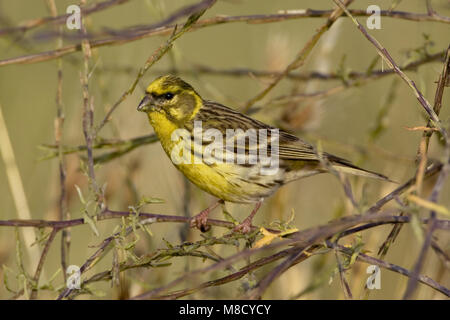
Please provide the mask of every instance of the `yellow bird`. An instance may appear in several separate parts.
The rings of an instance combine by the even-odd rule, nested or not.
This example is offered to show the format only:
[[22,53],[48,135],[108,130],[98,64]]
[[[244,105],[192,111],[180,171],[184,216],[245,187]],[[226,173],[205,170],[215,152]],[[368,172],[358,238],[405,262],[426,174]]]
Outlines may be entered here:
[[156,79],[147,87],[145,95],[136,110],[147,113],[149,121],[159,139],[164,150],[176,167],[193,183],[203,190],[220,199],[219,201],[192,218],[191,225],[205,231],[208,214],[221,202],[226,201],[237,203],[255,203],[254,211],[234,230],[244,232],[250,232],[252,220],[263,200],[271,195],[282,185],[301,178],[333,170],[339,172],[391,181],[386,177],[377,173],[362,169],[341,158],[324,152],[320,154],[308,143],[289,133],[266,124],[216,102],[205,100],[195,91],[193,87],[178,77],[171,75],[166,75]]

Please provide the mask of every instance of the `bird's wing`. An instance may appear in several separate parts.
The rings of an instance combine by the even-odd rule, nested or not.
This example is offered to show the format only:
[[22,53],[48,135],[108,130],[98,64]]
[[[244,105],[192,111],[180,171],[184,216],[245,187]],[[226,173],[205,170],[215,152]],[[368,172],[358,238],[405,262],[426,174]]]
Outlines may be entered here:
[[281,159],[291,160],[320,161],[320,157],[329,161],[333,164],[338,164],[348,166],[354,166],[351,162],[343,158],[324,152],[319,156],[318,152],[314,148],[312,145],[293,135],[289,133],[280,131],[279,155]]
[[280,131],[279,144],[279,155],[280,159],[291,160],[317,161],[319,161],[318,155],[312,146],[308,143],[284,131]]
[[[260,137],[256,143],[255,138],[248,135],[249,129],[266,129],[268,133],[266,147],[271,155],[275,147],[273,144],[275,140],[271,139],[277,131],[278,133],[278,155],[280,160],[295,161],[309,161],[317,163],[320,162],[321,158],[328,160],[334,169],[338,171],[390,181],[387,177],[377,173],[357,167],[349,161],[334,155],[324,152],[319,155],[312,145],[285,131],[266,124],[225,106],[211,101],[203,101],[203,106],[200,111],[196,114],[189,126],[193,126],[193,121],[202,121],[202,130],[215,129],[220,131],[223,137],[226,137],[226,130],[231,129],[235,130],[240,129],[244,132],[236,134],[231,138],[226,138],[227,142],[230,140],[234,142],[245,134],[245,139],[248,139],[249,143],[245,143],[244,154],[248,155],[252,149],[257,149],[258,154],[262,147]],[[236,154],[240,147],[238,146],[233,150]],[[226,146],[224,143],[223,147],[225,150]],[[254,142],[253,147],[251,142]]]
[[[235,130],[240,129],[245,132],[250,129],[264,129],[268,130],[268,149],[271,150],[271,130],[278,130],[279,140],[278,138],[279,150],[279,155],[280,159],[293,160],[320,161],[319,155],[311,144],[281,129],[276,128],[248,116],[216,102],[208,101],[203,101],[204,105],[191,122],[191,127],[194,121],[202,121],[202,130],[215,129],[221,131],[225,136],[227,128]],[[350,162],[342,158],[323,152],[322,156],[331,162],[343,165],[353,166]]]
[[[230,129],[235,130],[240,129],[244,131],[241,135],[245,134],[248,130],[255,129],[255,130],[264,129],[268,131],[267,144],[267,149],[271,150],[274,134],[278,132],[278,150],[280,159],[292,160],[319,161],[319,158],[313,147],[308,143],[289,133],[281,129],[276,128],[241,113],[218,103],[210,101],[203,101],[204,105],[194,118],[190,124],[190,130],[194,121],[201,121],[203,130],[214,129],[220,130],[225,137],[226,129]],[[234,139],[238,138],[240,134],[236,134]],[[328,154],[325,153],[322,155],[327,158]],[[249,147],[246,143],[246,152]]]

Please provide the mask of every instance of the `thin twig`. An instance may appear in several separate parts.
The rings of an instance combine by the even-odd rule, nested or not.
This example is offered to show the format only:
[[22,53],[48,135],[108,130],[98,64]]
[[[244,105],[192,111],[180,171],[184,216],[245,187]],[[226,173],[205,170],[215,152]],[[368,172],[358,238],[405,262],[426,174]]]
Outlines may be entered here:
[[[437,128],[445,140],[446,144],[446,150],[450,150],[449,142],[447,131],[443,127],[437,114],[430,104],[419,90],[415,84],[398,66],[385,48],[373,37],[367,32],[363,26],[359,23],[339,0],[333,0],[352,20],[365,37],[374,45],[377,51],[384,60],[408,85],[411,88],[419,102],[430,117],[429,122],[433,127]],[[430,225],[429,224],[427,235],[413,273],[416,276],[420,271],[426,251],[431,242],[431,234],[435,228],[434,225],[435,214],[432,210],[431,214]],[[416,277],[413,277],[409,280],[407,289],[403,298],[410,298],[417,282]],[[443,171],[448,172],[444,169],[450,160],[446,157],[446,162],[443,167],[440,175],[446,175],[446,173],[442,174]],[[443,178],[438,180],[442,186],[443,183]],[[448,60],[446,60],[445,65],[448,65]],[[444,84],[446,80],[444,76]],[[444,66],[445,71],[446,66]]]
[[[282,10],[276,14],[238,16],[219,16],[202,20],[198,23],[201,27],[228,23],[243,22],[255,24],[266,23],[270,23],[295,19],[308,18],[317,18],[328,17],[332,14],[333,10],[324,10],[303,9],[299,10]],[[385,10],[380,10],[380,16],[411,21],[424,21],[446,23],[450,23],[450,18],[438,15],[434,12],[422,13],[417,13],[401,11]],[[56,17],[52,16],[25,21],[20,23],[18,27],[0,29],[0,35],[22,32],[22,33],[49,23],[63,24],[67,20],[68,14],[64,14]],[[122,4],[130,0],[109,0],[102,2],[96,3],[89,7],[81,7],[81,13],[85,16],[108,8],[112,6]],[[350,9],[353,16],[366,17],[372,15],[364,9]],[[149,26],[140,26],[140,30],[148,30]],[[106,34],[113,33],[111,34],[121,33],[118,31],[106,32]],[[130,27],[131,30],[139,28],[136,27]]]
[[[403,297],[405,299],[411,299],[415,289],[417,286],[418,276],[425,261],[426,254],[432,242],[433,233],[435,229],[436,212],[431,209],[429,222],[426,233],[425,239],[418,258],[413,269],[413,276],[409,279],[408,284]],[[450,170],[450,142],[448,139],[447,135],[443,135],[445,138],[446,145],[444,154],[445,162],[443,166],[429,198],[431,202],[436,203],[439,195],[444,185],[444,183]],[[443,69],[438,81],[435,97],[435,101],[433,110],[438,116],[442,105],[443,92],[446,85],[450,70],[450,47],[448,48],[443,68]],[[423,135],[422,139],[427,145],[429,142],[429,138]],[[431,124],[429,120],[427,127],[431,127]],[[426,147],[425,152],[422,156],[425,157],[427,148]],[[430,11],[431,6],[429,6]],[[431,138],[432,131],[430,135]]]
[[361,32],[375,47],[377,51],[387,64],[391,68],[406,82],[413,92],[417,99],[429,116],[432,122],[433,126],[437,128],[441,133],[447,141],[447,134],[445,130],[442,126],[438,116],[436,114],[427,100],[423,95],[418,89],[414,81],[411,80],[400,68],[393,59],[389,53],[374,37],[370,35],[362,25],[357,21],[347,9],[345,5],[339,0],[333,0],[347,15],[351,19]]
[[[38,220],[22,220],[18,219],[12,220],[0,220],[0,226],[15,227],[29,227],[42,228],[46,227],[63,229],[80,225],[82,225],[86,222],[81,218],[64,221]],[[415,183],[415,176],[402,185],[398,187],[380,199],[363,214],[370,214],[379,211],[385,204],[394,199],[403,193]],[[190,223],[190,217],[165,215],[148,213],[140,213],[140,216],[146,218],[154,218],[156,222],[169,222]],[[103,212],[99,213],[97,217],[97,221],[125,217],[135,214],[128,211],[116,211],[106,208]],[[229,228],[233,228],[236,226],[232,223],[213,219],[208,219],[206,224],[213,226],[217,226]],[[442,165],[434,163],[428,168],[425,175],[426,179],[441,171]],[[401,217],[402,221],[409,221],[409,217]]]
[[[260,78],[269,78],[279,76],[281,72],[277,71],[269,71],[246,68],[240,68],[218,69],[205,65],[196,64],[192,68],[192,70],[188,69],[177,70],[181,74],[193,75],[198,74],[237,77],[244,77],[249,75]],[[342,76],[335,72],[326,73],[319,71],[307,71],[300,73],[292,72],[285,76],[288,79],[299,81],[308,81],[314,79],[326,81],[333,80],[342,80]],[[416,60],[407,63],[401,67],[404,70],[415,70],[420,66],[424,64],[440,60],[445,54],[446,50],[421,57]],[[377,70],[372,70],[369,74],[367,71],[361,72],[355,71],[351,71],[345,76],[351,80],[358,80],[362,79],[383,77],[394,73],[392,69],[384,70],[379,69]],[[131,67],[122,67],[114,66],[109,68],[105,68],[105,71],[116,72],[120,71],[125,72],[134,72],[135,69]],[[155,70],[154,72],[158,74],[165,74],[173,72],[169,69],[167,70]]]
[[[185,33],[190,30],[195,22],[202,16],[204,12],[214,4],[217,0],[204,0],[193,6],[187,7],[190,10],[182,9],[183,14],[191,14],[180,31],[177,32],[176,28],[174,28],[173,33],[165,43],[164,43],[148,58],[143,67],[141,67],[135,79],[127,91],[125,91],[119,99],[110,109],[102,121],[97,127],[95,132],[98,133],[109,120],[112,114],[116,109],[134,90],[140,79],[143,77],[147,70],[163,57],[172,47],[174,42]],[[175,15],[179,16],[179,11]]]
[[[319,28],[300,51],[295,58],[266,88],[249,100],[247,102],[244,106],[243,109],[244,112],[248,111],[252,105],[266,96],[286,75],[302,66],[312,50],[321,37],[333,24],[343,13],[342,9],[336,8],[332,13],[325,23]],[[353,0],[345,0],[345,6],[347,6],[353,2]]]
[[[18,27],[0,29],[0,36],[9,34],[14,33],[24,33],[30,30],[49,23],[61,24],[66,23],[67,19],[70,14],[57,15],[52,15],[47,17],[30,20],[20,23]],[[113,6],[122,4],[127,2],[130,0],[108,0],[101,2],[95,3],[88,7],[82,6],[80,9],[81,15],[86,16],[99,11],[107,9]]]
[[[288,20],[289,19],[294,19],[316,17],[330,17],[333,11],[331,10],[318,10],[306,9],[298,13],[286,13],[270,15],[230,16],[232,17],[222,16],[202,20],[196,23],[192,31],[200,28],[236,22],[259,23],[268,23]],[[174,25],[160,27],[130,35],[126,38],[121,35],[90,41],[90,46],[93,48],[102,46],[119,45],[157,35],[166,35],[172,33],[175,27]],[[1,60],[0,61],[0,67],[5,65],[25,63],[34,63],[46,61],[70,54],[81,50],[81,44],[77,44],[64,47],[60,49]],[[450,23],[450,17],[435,16],[431,16],[427,14],[419,14],[407,12],[381,10],[380,15],[389,17],[414,21],[433,21],[437,22]],[[349,10],[354,16],[368,16],[367,10]],[[63,15],[64,19],[58,18],[65,21],[67,16]]]
[[[420,197],[420,195],[423,177],[423,170],[426,163],[427,157],[427,153],[430,140],[434,132],[433,130],[424,130],[420,144],[417,153],[417,157],[419,164],[417,175],[417,183],[418,193]],[[438,81],[438,84],[435,95],[435,99],[433,109],[435,113],[439,116],[442,105],[442,100],[445,84],[447,80],[449,73],[450,65],[450,46],[446,52],[444,60],[444,65],[442,73]],[[432,124],[430,120],[427,123],[426,128],[432,128]],[[429,2],[427,2],[428,10],[432,10],[431,6]]]
[[[154,299],[177,299],[187,295],[189,295],[203,289],[214,286],[222,285],[239,279],[243,277],[247,274],[255,270],[280,259],[286,256],[291,255],[296,252],[298,252],[298,248],[290,248],[278,252],[274,254],[257,260],[253,262],[233,273],[224,277],[214,280],[205,282],[193,288],[185,289],[169,293],[168,294],[154,297]],[[321,245],[316,245],[308,248],[308,253],[304,252],[299,256],[295,262],[298,263],[305,260],[311,256],[315,251],[321,248]]]
[[[367,83],[367,80],[374,80],[394,73],[394,70],[377,70],[368,75],[367,72],[351,72],[348,77],[355,80],[327,90],[313,93],[278,97],[270,101],[266,104],[291,102],[305,99],[322,98],[355,86],[359,86]],[[156,135],[152,134],[134,138],[127,140],[104,140],[93,142],[92,149],[119,148],[118,150],[94,157],[94,163],[102,163],[110,161],[131,151],[138,147],[158,141]],[[296,80],[319,79],[329,80],[338,79],[338,76],[334,74],[322,74],[318,72],[312,72],[304,75],[291,73],[286,76]],[[405,70],[413,70],[419,66],[426,63],[438,60],[443,56],[445,51],[442,51],[406,64],[403,68]],[[85,145],[81,145],[76,147],[62,146],[64,154],[68,154],[87,150]],[[256,76],[265,76],[273,75],[273,72],[258,71],[249,69],[248,72],[255,72]],[[42,157],[41,160],[53,158],[58,156],[58,152],[52,152]],[[241,75],[245,73],[245,69],[241,71],[237,70],[231,70],[230,75]],[[40,147],[44,149],[58,149],[57,145],[49,145],[47,144]],[[215,70],[220,74],[227,75],[227,70]],[[189,73],[195,71],[184,70],[179,73]],[[157,73],[167,73],[167,71],[154,71]]]
[[[19,219],[31,219],[31,214],[22,179],[20,174],[10,136],[8,130],[6,121],[3,115],[2,106],[0,103],[0,155],[4,163],[6,176],[9,187],[10,188],[13,202],[16,209],[16,214]],[[35,230],[21,230],[26,247],[26,251],[30,258],[32,269],[40,256],[39,251],[37,247],[32,247],[32,245],[37,236]]]
[[[62,59],[57,59],[57,81],[56,104],[56,116],[54,124],[55,129],[55,143],[57,150],[59,172],[60,194],[58,202],[58,215],[60,220],[70,220],[70,213],[67,209],[66,189],[65,185],[66,175],[64,156],[62,150],[62,138],[64,121],[64,117],[62,93],[62,82],[63,78],[62,63]],[[67,269],[70,246],[70,231],[66,229],[62,231],[61,244],[61,265],[63,271]],[[47,0],[47,5],[52,16],[53,17],[57,17],[57,8],[54,0]],[[56,49],[61,48],[63,44],[62,36],[62,25],[55,27],[60,36],[56,40]],[[66,281],[66,273],[63,272],[64,281]]]
[[[122,235],[122,231],[120,231],[102,241],[102,242],[98,247],[94,254],[89,257],[86,261],[80,268],[80,274],[82,274],[91,268],[105,252],[109,246],[117,237]],[[58,297],[58,300],[68,297],[74,289],[68,288],[62,291]],[[148,219],[141,220],[140,223],[142,225],[152,223],[156,220],[153,218],[146,218]],[[127,227],[124,233],[126,237],[136,229],[132,226]],[[140,228],[137,225],[136,228]]]
[[55,228],[51,231],[51,232],[47,240],[40,257],[38,265],[37,265],[33,280],[35,288],[32,290],[31,299],[36,299],[37,297],[39,285],[39,281],[42,271],[44,263],[51,245],[59,229]]
[[[416,180],[415,176],[406,182],[388,194],[384,197],[378,200],[367,212],[375,212],[377,211],[388,202],[394,199],[404,192],[409,188],[415,184]],[[441,171],[443,165],[439,163],[432,163],[427,169],[425,173],[426,178],[431,176]]]
[[[89,64],[92,53],[88,40],[84,39],[82,42],[82,48],[84,65],[83,71],[80,76],[82,89],[83,100],[82,129],[86,144],[87,162],[87,174],[90,188],[94,192],[97,205],[100,209],[104,200],[96,180],[94,167],[93,152],[92,146],[96,135],[93,129],[94,121],[94,106],[93,99],[90,95],[89,90],[89,76],[90,72],[89,68]],[[87,34],[85,17],[82,17],[81,30],[82,34]],[[85,0],[81,2],[84,4]]]
[[[384,261],[367,255],[362,253],[358,253],[357,260],[362,261],[368,263],[372,265],[376,265],[380,267],[406,276],[410,279],[413,277],[412,273],[406,269],[394,264],[390,263]],[[450,290],[428,277],[423,275],[418,275],[418,281],[440,292],[450,298]],[[337,246],[339,251],[349,256],[351,256],[355,253],[350,249],[340,245]]]
[[340,259],[338,250],[336,248],[338,244],[333,242],[332,247],[334,250],[336,260],[338,268],[341,286],[344,293],[344,295],[345,299],[350,300],[348,299],[353,299],[353,296],[349,285],[347,280],[345,276],[345,270]]
[[[306,248],[315,244],[356,225],[363,223],[375,223],[383,221],[392,223],[408,219],[410,217],[400,217],[388,215],[381,213],[370,214],[366,213],[361,215],[350,216],[329,223],[325,225],[311,228],[288,235],[289,239],[284,240],[259,248],[250,249],[244,250],[229,257],[224,260],[207,267],[202,268],[189,272],[178,278],[159,288],[148,291],[134,298],[139,299],[148,299],[159,295],[166,290],[171,288],[182,282],[187,278],[224,268],[239,260],[265,250],[279,248],[288,245],[295,246],[298,248]],[[450,223],[445,223],[445,228],[450,227]],[[284,265],[279,271],[287,270]],[[285,266],[288,267],[288,262]],[[273,274],[276,276],[279,274]]]

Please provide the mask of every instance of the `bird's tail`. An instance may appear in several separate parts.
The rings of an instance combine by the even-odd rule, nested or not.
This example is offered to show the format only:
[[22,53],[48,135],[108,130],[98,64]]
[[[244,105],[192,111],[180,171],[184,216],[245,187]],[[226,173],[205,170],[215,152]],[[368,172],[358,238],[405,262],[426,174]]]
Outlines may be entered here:
[[394,183],[396,182],[383,175],[379,173],[363,169],[355,165],[344,159],[332,156],[327,158],[330,160],[332,166],[336,171],[341,172],[347,174],[351,174],[359,176],[377,179]]
[[377,179],[381,180],[396,183],[384,175],[378,173],[353,166],[352,167],[343,165],[333,165],[332,167],[339,172],[351,174],[359,176]]

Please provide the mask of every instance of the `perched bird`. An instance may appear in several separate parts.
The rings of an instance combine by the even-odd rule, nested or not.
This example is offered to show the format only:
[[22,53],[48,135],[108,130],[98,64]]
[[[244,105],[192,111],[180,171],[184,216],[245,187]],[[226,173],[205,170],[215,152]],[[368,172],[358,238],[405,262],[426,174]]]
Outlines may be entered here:
[[191,225],[205,231],[208,214],[221,202],[226,201],[237,203],[255,203],[254,211],[234,230],[246,233],[251,230],[252,219],[262,203],[263,199],[271,195],[282,185],[301,178],[333,170],[337,172],[347,173],[390,181],[386,176],[357,167],[346,160],[324,152],[319,154],[313,146],[293,135],[280,129],[275,128],[216,102],[205,100],[195,91],[193,87],[178,77],[171,75],[166,75],[156,79],[147,87],[145,95],[136,110],[147,113],[149,121],[157,135],[164,150],[177,168],[193,183],[205,191],[220,199],[219,201],[192,218]]

